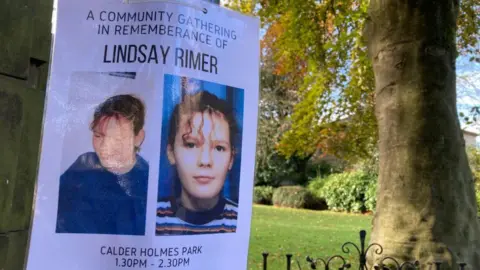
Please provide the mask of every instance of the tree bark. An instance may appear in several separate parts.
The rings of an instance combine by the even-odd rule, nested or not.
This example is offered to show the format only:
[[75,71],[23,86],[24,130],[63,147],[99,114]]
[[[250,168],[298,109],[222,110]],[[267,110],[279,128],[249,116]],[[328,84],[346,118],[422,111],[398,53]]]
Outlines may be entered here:
[[456,108],[456,74],[455,70],[456,48],[456,19],[458,12],[458,0],[370,0],[369,17],[365,34],[368,40],[368,48],[374,69],[376,85],[376,114],[379,130],[380,165],[376,212],[373,222],[371,241],[382,245],[385,249],[381,256],[390,255],[402,260],[419,260],[423,270],[428,262],[441,261],[447,262],[440,269],[458,269],[457,263],[464,262],[468,264],[468,269],[480,269],[480,226],[478,221],[473,178],[469,167]]

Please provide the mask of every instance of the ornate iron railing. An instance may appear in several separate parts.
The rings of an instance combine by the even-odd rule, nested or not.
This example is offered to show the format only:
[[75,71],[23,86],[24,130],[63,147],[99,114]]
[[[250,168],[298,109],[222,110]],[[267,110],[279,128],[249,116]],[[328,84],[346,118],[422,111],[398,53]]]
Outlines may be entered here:
[[[294,259],[292,254],[286,254],[286,269],[288,270],[321,269],[327,270],[334,269],[344,270],[352,268],[352,264],[343,256],[339,255],[335,255],[327,258],[314,258],[307,256],[305,262],[309,265],[303,268],[301,263],[298,259],[292,260]],[[342,252],[346,254],[351,254],[351,250],[356,250],[358,255],[358,270],[369,270],[367,263],[367,253],[372,250],[377,255],[381,255],[383,252],[383,247],[379,244],[373,243],[365,247],[366,231],[362,230],[360,232],[360,246],[356,245],[355,243],[349,242],[344,243],[341,248]],[[369,268],[371,269],[380,270],[403,270],[420,269],[420,264],[419,260],[402,262],[390,256],[381,257],[381,258]],[[429,269],[436,270],[442,270],[443,262],[437,261],[425,263],[431,266]],[[263,252],[263,270],[268,270],[268,259],[269,253]],[[467,265],[466,263],[458,263],[458,270],[465,270]],[[335,262],[335,266],[331,264]]]

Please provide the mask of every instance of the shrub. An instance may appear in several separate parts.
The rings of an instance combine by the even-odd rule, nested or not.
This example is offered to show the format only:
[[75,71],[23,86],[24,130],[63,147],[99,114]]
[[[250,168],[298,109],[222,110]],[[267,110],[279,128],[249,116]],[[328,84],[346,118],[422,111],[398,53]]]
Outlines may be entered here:
[[480,183],[477,183],[476,186],[476,190],[475,195],[476,193],[477,210],[477,216],[480,217]]
[[272,203],[272,198],[274,190],[274,188],[270,186],[255,186],[254,189],[253,198],[253,202],[257,204],[262,204],[271,205]]
[[467,147],[467,150],[466,148],[470,168],[472,172],[475,182],[479,182],[480,180],[480,149],[479,149],[475,147]]
[[307,189],[303,187],[299,186],[284,186],[276,189],[273,194],[272,201],[275,206],[294,208],[317,209],[326,209],[326,204],[324,201],[316,199],[314,195]]
[[315,193],[319,195],[316,195],[326,199],[329,209],[336,211],[359,212],[364,212],[368,210],[373,211],[376,203],[375,197],[376,189],[376,177],[367,174],[362,172],[346,172],[348,173],[335,174],[331,175],[324,179],[324,182],[320,190]]
[[321,193],[321,191],[324,185],[326,178],[317,177],[311,181],[310,182],[307,187],[310,192],[317,198],[319,199],[323,199]]
[[284,179],[289,177],[295,171],[292,167],[284,157],[275,153],[267,155],[263,154],[256,158],[255,183],[256,186],[272,186],[277,187]]
[[370,181],[367,187],[367,190],[365,194],[365,207],[367,211],[375,212],[376,206],[376,201],[377,183],[377,179],[375,178]]
[[473,177],[475,182],[477,207],[477,214],[480,218],[480,149],[476,147],[467,147],[467,150],[466,148],[469,163],[472,174]]

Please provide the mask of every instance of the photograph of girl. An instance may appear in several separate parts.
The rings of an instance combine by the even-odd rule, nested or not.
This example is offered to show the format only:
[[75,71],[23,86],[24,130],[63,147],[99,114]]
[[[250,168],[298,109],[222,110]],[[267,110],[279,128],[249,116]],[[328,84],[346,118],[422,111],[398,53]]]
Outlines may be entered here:
[[156,235],[187,235],[198,234],[231,233],[236,232],[238,199],[239,194],[240,156],[243,104],[243,90],[207,82],[166,75],[164,93],[164,111],[162,135],[162,149],[159,178],[159,199],[157,204],[156,223]]

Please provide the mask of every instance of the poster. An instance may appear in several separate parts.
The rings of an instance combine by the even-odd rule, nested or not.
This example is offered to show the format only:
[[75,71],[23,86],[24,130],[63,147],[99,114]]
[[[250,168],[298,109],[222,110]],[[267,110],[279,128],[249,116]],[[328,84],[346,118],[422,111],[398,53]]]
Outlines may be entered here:
[[87,0],[81,1],[58,0],[55,34],[45,108],[40,161],[26,270],[103,269],[246,269],[250,231],[259,94],[259,20],[203,1],[193,0],[159,1]]

